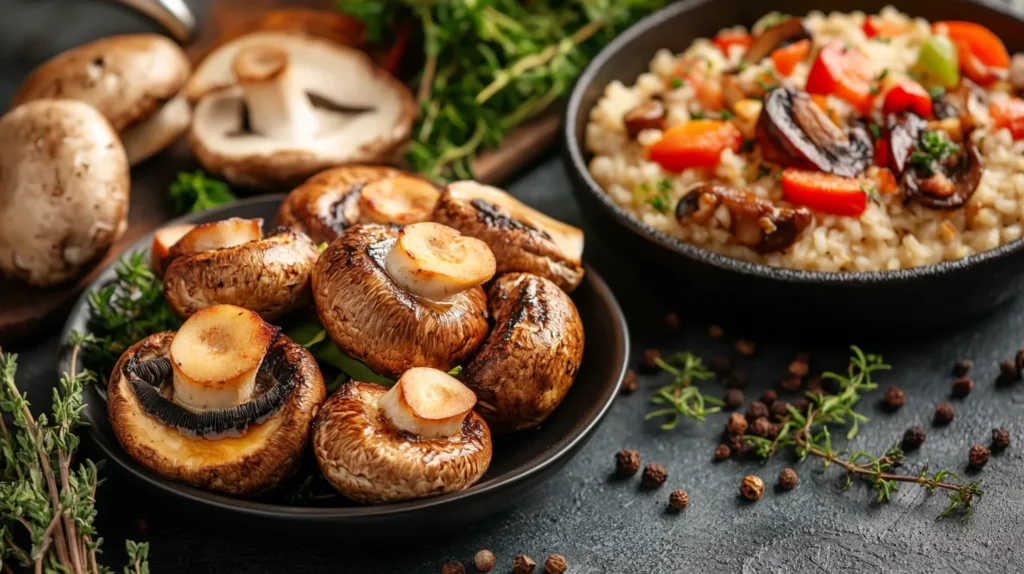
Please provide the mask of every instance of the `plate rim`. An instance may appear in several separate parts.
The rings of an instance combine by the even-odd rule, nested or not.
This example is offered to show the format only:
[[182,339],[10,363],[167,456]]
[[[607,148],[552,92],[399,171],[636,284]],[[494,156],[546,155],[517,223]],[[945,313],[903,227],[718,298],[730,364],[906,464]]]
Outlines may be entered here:
[[[618,372],[608,379],[615,383],[607,385],[597,403],[597,410],[583,426],[574,425],[574,431],[557,439],[554,444],[523,465],[483,483],[479,483],[463,490],[436,496],[389,504],[339,507],[310,507],[283,505],[229,496],[200,489],[188,484],[171,480],[148,471],[128,455],[117,440],[111,441],[91,423],[86,433],[106,458],[115,462],[119,468],[150,487],[171,495],[230,512],[275,519],[325,521],[345,521],[362,519],[383,519],[403,514],[430,510],[447,505],[483,497],[518,485],[555,465],[568,462],[586,442],[604,419],[615,399],[628,367],[631,342],[626,318],[612,290],[592,266],[585,263],[584,279],[594,291],[594,296],[606,302],[614,328],[610,333],[614,338],[614,346],[621,349]],[[106,266],[75,300],[67,315],[60,332],[57,367],[58,378],[65,373],[70,363],[69,337],[92,292],[103,282],[103,278],[124,254],[144,249],[148,252],[153,235],[159,227],[142,236],[123,250]],[[262,204],[280,204],[288,194],[276,193],[244,198],[223,206],[200,212],[187,214],[162,223],[160,227],[183,223],[192,223],[221,215],[226,217],[239,208]],[[90,424],[88,410],[83,410],[83,418]],[[95,394],[100,394],[103,390],[96,387]]]

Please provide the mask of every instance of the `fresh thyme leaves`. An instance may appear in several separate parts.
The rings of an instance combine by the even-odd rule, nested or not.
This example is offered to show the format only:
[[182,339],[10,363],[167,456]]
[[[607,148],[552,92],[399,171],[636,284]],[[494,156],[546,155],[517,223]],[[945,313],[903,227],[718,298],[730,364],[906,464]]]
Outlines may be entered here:
[[672,89],[677,89],[681,88],[685,86],[685,82],[682,78],[674,77],[670,80]]
[[472,160],[482,149],[497,146],[511,130],[545,110],[567,93],[588,61],[619,32],[642,16],[666,4],[667,0],[593,1],[559,2],[552,0],[467,2],[459,0],[405,0],[390,2],[375,0],[341,0],[337,7],[364,22],[370,41],[384,40],[395,28],[414,21],[421,30],[426,61],[416,82],[421,111],[407,157],[415,170],[435,179],[472,179]]
[[877,204],[881,204],[882,199],[880,195],[877,190],[873,184],[862,184],[860,188],[863,193],[872,201]]
[[880,138],[882,134],[881,127],[878,123],[874,122],[870,122],[868,125],[869,130],[872,136],[872,138],[876,140]]
[[[82,392],[85,385],[95,382],[95,374],[87,370],[78,371],[78,354],[84,340],[77,336],[72,343],[70,372],[62,377],[53,393],[52,420],[45,415],[32,417],[29,402],[16,386],[17,355],[0,352],[0,413],[10,418],[11,426],[0,416],[0,565],[5,573],[12,572],[9,562],[35,568],[35,572],[59,572],[97,574],[110,571],[99,565],[97,559],[102,542],[95,529],[95,493],[100,481],[98,477],[99,465],[87,459],[75,469],[71,463],[80,443],[75,431],[82,425]],[[148,574],[148,544],[127,542],[130,563],[125,573]],[[25,548],[18,530],[23,530],[30,546]]]
[[934,101],[941,99],[944,95],[946,90],[943,86],[933,86],[927,90],[931,99]]
[[[724,403],[716,398],[702,394],[693,383],[706,380],[713,376],[712,372],[705,367],[701,359],[689,352],[679,352],[662,359],[655,359],[660,368],[673,376],[673,382],[657,389],[652,395],[651,402],[657,405],[669,405],[665,408],[654,410],[646,415],[645,420],[666,416],[671,418],[660,427],[665,430],[674,429],[684,416],[703,423],[707,415],[717,412]],[[708,404],[715,405],[708,408]]]
[[863,450],[849,453],[834,450],[828,425],[849,425],[846,439],[852,439],[858,432],[860,423],[867,422],[867,418],[854,410],[864,393],[876,389],[877,385],[872,378],[872,373],[891,369],[879,356],[864,353],[854,345],[847,373],[824,373],[823,378],[834,381],[838,389],[836,394],[828,396],[812,392],[806,394],[810,402],[805,413],[791,406],[776,438],[770,439],[749,435],[743,438],[754,447],[756,454],[765,459],[775,456],[782,448],[793,447],[801,461],[810,455],[821,459],[824,467],[835,464],[846,471],[846,487],[850,486],[854,477],[864,480],[877,492],[876,501],[887,502],[898,489],[899,483],[912,483],[932,491],[942,489],[950,492],[950,504],[937,518],[944,518],[956,512],[962,513],[965,518],[970,515],[974,498],[982,494],[981,481],[966,483],[954,473],[945,469],[929,476],[927,467],[918,475],[906,475],[893,472],[903,461],[904,453],[898,446],[894,446],[879,458]]
[[115,267],[117,278],[88,295],[89,317],[88,329],[91,334],[82,338],[85,367],[94,371],[105,374],[110,372],[123,352],[131,345],[154,333],[175,329],[181,324],[164,299],[162,281],[153,273],[145,251],[137,251],[121,258]]
[[176,210],[180,213],[203,211],[233,201],[237,199],[226,183],[208,176],[203,171],[197,171],[193,173],[179,172],[176,180],[170,184],[170,194],[174,201]]
[[929,176],[935,173],[935,162],[941,162],[960,152],[960,146],[948,138],[943,130],[928,130],[921,133],[920,144],[911,154],[909,161],[911,165],[924,175]]

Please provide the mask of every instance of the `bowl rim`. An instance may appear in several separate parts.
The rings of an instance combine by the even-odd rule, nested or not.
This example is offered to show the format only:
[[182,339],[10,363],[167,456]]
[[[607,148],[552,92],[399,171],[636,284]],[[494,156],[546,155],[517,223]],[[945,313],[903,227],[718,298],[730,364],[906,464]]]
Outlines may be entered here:
[[[207,491],[157,475],[144,468],[128,455],[116,440],[99,430],[97,425],[89,424],[88,435],[107,458],[113,460],[121,469],[152,488],[199,503],[234,513],[271,519],[326,522],[364,519],[383,519],[403,514],[436,509],[472,499],[479,499],[525,482],[531,477],[568,461],[596,430],[605,417],[618,394],[619,388],[627,370],[630,353],[630,337],[626,318],[613,292],[604,280],[591,266],[585,264],[584,281],[590,286],[596,299],[602,300],[610,311],[610,321],[613,326],[609,331],[614,347],[622,352],[616,358],[618,369],[607,376],[608,381],[597,401],[590,417],[574,424],[571,432],[559,438],[536,457],[509,471],[463,490],[436,496],[389,504],[337,507],[308,507],[284,505],[234,497]],[[121,255],[143,249],[148,250],[155,230],[142,236],[125,249],[105,267],[76,300],[61,331],[56,374],[61,377],[70,365],[70,347],[67,342],[71,333],[79,323],[90,294],[107,279]],[[230,204],[201,212],[188,214],[163,223],[160,227],[182,223],[192,223],[218,217],[230,217],[237,209],[263,204],[279,205],[287,194],[270,194],[241,199]],[[86,422],[92,422],[87,409],[82,412]],[[93,393],[99,397],[100,389],[94,389]]]
[[[768,265],[727,256],[671,236],[644,223],[616,204],[592,177],[585,160],[590,154],[584,150],[583,142],[576,136],[576,125],[583,115],[589,116],[593,108],[582,110],[583,100],[595,79],[611,59],[650,31],[705,4],[725,3],[729,0],[681,0],[643,18],[609,42],[587,66],[576,82],[568,100],[563,128],[563,157],[577,193],[583,187],[614,220],[634,234],[667,250],[723,271],[795,284],[867,285],[897,281],[918,281],[946,275],[985,263],[996,263],[1024,248],[1024,237],[985,251],[954,260],[896,270],[835,272],[802,270]],[[1009,4],[998,4],[993,0],[951,0],[989,11],[1020,26],[1024,33],[1024,11],[1017,11]]]

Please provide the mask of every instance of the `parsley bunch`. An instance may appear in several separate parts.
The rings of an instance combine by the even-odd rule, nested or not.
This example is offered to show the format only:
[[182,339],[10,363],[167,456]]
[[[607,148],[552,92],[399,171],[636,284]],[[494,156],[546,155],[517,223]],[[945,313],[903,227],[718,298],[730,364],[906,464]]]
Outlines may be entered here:
[[170,184],[170,194],[175,204],[175,209],[180,213],[202,211],[231,202],[237,199],[225,182],[210,177],[200,170],[193,173],[179,172],[176,180]]

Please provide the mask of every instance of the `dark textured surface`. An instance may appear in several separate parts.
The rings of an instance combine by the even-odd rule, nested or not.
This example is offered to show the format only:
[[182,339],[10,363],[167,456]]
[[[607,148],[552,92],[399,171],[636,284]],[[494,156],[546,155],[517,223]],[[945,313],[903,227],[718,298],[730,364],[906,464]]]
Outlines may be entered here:
[[[867,398],[860,410],[872,418],[850,447],[882,451],[912,423],[924,426],[930,436],[920,451],[908,457],[908,472],[917,472],[923,464],[963,471],[971,443],[987,443],[992,426],[1006,426],[1014,436],[1014,445],[977,474],[987,490],[970,522],[932,520],[943,508],[942,496],[905,486],[888,506],[872,504],[872,494],[859,483],[844,493],[836,469],[819,474],[813,460],[795,465],[802,483],[789,494],[773,491],[776,474],[788,461],[712,463],[712,454],[725,415],[714,415],[706,425],[685,423],[670,433],[643,419],[646,396],[655,380],[643,377],[640,392],[618,400],[598,434],[564,471],[518,507],[472,527],[449,532],[423,532],[432,539],[387,539],[376,549],[329,534],[317,541],[220,522],[178,503],[168,503],[137,489],[113,469],[104,470],[109,481],[100,489],[100,528],[106,540],[105,559],[113,565],[123,559],[120,542],[126,537],[150,540],[152,572],[272,572],[437,573],[448,558],[460,558],[472,572],[471,557],[480,547],[493,549],[499,566],[493,571],[508,573],[514,553],[526,552],[540,563],[549,552],[565,554],[572,572],[1024,572],[1024,517],[1023,384],[1005,388],[995,387],[996,363],[1024,344],[1024,300],[1017,301],[986,320],[912,339],[883,342],[855,340],[869,351],[884,353],[895,369],[879,378],[883,385],[898,384],[907,391],[907,404],[898,414],[885,414],[878,407],[881,389]],[[104,33],[141,29],[143,24],[99,3],[74,0],[0,1],[0,102],[6,102],[17,78],[54,51]],[[706,337],[707,324],[688,319],[700,302],[658,296],[660,286],[638,281],[633,270],[613,262],[592,232],[586,254],[615,289],[631,321],[635,353],[650,345],[693,350],[708,357],[731,350],[729,343],[713,343]],[[821,333],[809,330],[797,340],[781,342],[769,332],[755,337],[763,351],[750,363],[752,396],[778,378],[797,349],[813,352],[815,368],[843,368],[845,355],[840,347],[814,348]],[[513,191],[552,215],[579,223],[565,173],[557,162],[550,161],[529,172],[512,186]],[[14,348],[21,353],[21,383],[40,404],[52,385],[57,342],[56,337]],[[646,461],[662,462],[670,474],[667,484],[655,492],[638,491],[639,476],[623,482],[611,478],[614,452],[622,448],[637,448]],[[975,359],[977,388],[965,401],[954,401],[958,418],[946,428],[933,428],[930,423],[935,402],[948,400],[951,364],[961,356]],[[758,473],[769,485],[762,500],[752,505],[739,500],[739,481],[748,473]],[[686,332],[676,336],[663,335],[660,316],[670,308],[680,311]],[[679,515],[666,513],[668,495],[675,487],[689,491],[691,506]],[[887,318],[877,317],[877,335],[886,334]],[[845,326],[837,323],[830,330],[840,338]]]

